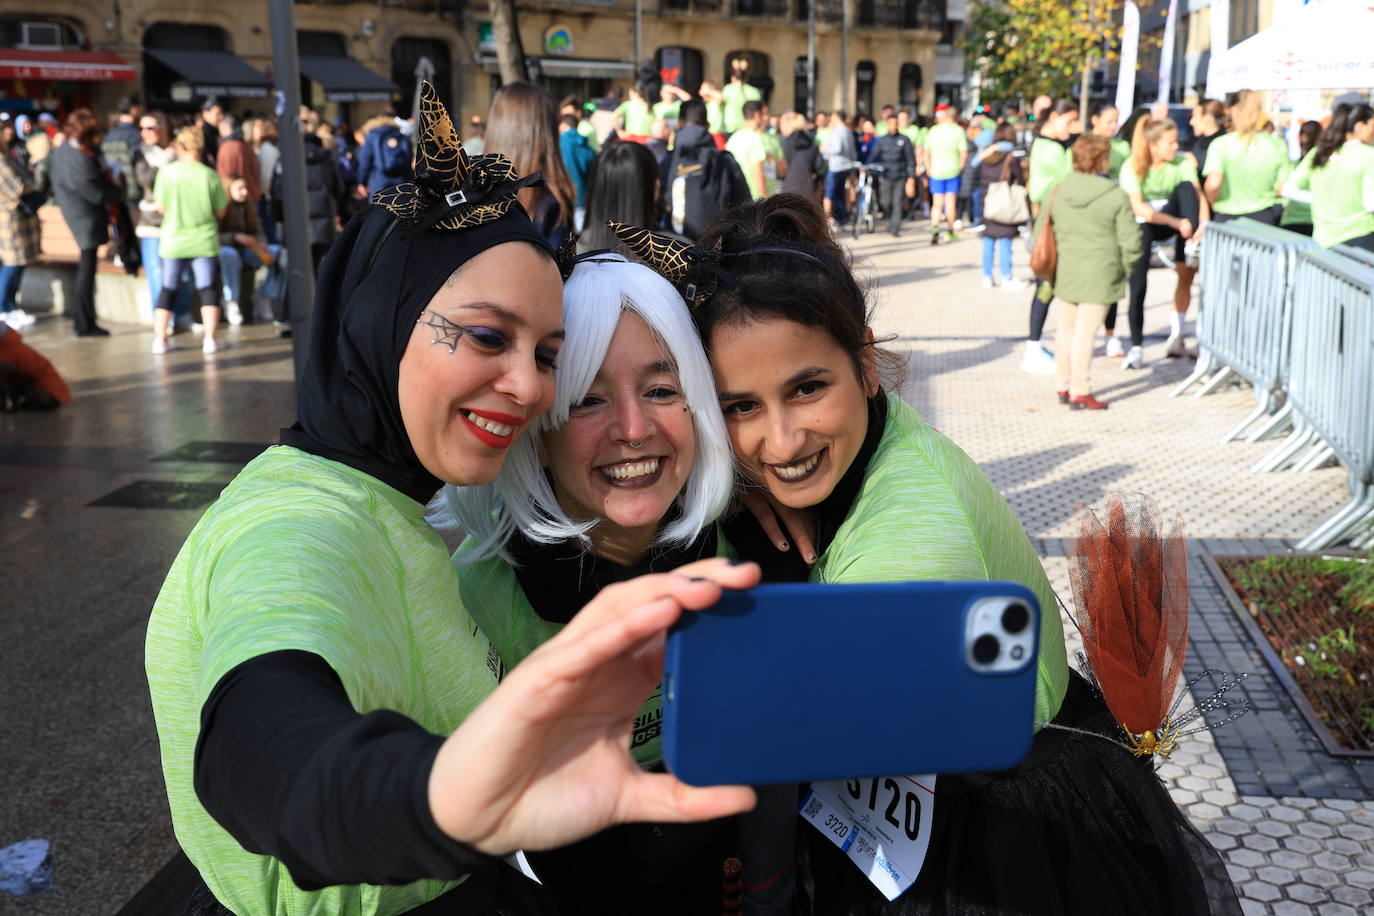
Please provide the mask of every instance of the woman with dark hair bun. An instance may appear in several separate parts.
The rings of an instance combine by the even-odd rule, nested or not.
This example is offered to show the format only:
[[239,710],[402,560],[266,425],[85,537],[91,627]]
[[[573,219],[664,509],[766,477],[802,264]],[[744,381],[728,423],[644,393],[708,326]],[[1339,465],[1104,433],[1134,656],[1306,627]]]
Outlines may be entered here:
[[1284,190],[1285,196],[1310,202],[1311,206],[1314,239],[1325,248],[1342,243],[1374,252],[1374,144],[1374,111],[1368,104],[1340,104],[1334,111],[1329,124],[1323,131],[1314,149],[1305,157]]
[[893,902],[886,901],[839,849],[804,827],[796,839],[809,849],[798,884],[814,887],[813,912],[829,914],[1160,913],[1240,913],[1221,859],[1173,803],[1147,761],[1110,742],[1081,732],[1110,733],[1116,722],[1099,694],[1067,666],[1058,604],[1034,548],[1009,506],[973,460],[896,395],[890,355],[874,341],[867,295],[815,202],[785,194],[733,209],[704,233],[700,255],[722,274],[704,295],[701,275],[690,280],[702,300],[693,317],[707,348],[735,457],[744,476],[780,506],[810,516],[816,530],[815,554],[804,557],[767,537],[748,514],[726,523],[724,532],[742,557],[759,560],[769,581],[873,583],[919,580],[1011,580],[1032,589],[1042,608],[1037,665],[1036,721],[1077,729],[1040,728],[1027,759],[1010,772],[940,775],[936,786],[932,840],[915,884]]

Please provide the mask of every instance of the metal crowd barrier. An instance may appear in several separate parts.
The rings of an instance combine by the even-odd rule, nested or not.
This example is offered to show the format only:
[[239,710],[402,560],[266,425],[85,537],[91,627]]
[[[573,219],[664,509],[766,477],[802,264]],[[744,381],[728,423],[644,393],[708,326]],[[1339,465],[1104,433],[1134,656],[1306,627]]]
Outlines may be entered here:
[[1299,426],[1294,435],[1309,428],[1309,438],[1289,447],[1295,456],[1305,445],[1309,451],[1295,462],[1294,470],[1314,469],[1334,455],[1348,468],[1352,500],[1297,545],[1302,550],[1319,550],[1352,536],[1358,544],[1370,539],[1369,525],[1374,524],[1374,257],[1362,255],[1360,260],[1316,247],[1298,253],[1293,273],[1290,359],[1285,381],[1288,398]]
[[1192,385],[1210,375],[1195,396],[1208,394],[1236,373],[1252,383],[1256,394],[1256,409],[1220,440],[1228,443],[1267,413],[1279,412],[1250,438],[1255,441],[1288,421],[1289,409],[1286,404],[1279,410],[1287,366],[1291,320],[1289,306],[1296,253],[1316,246],[1311,238],[1246,219],[1208,224],[1204,234],[1201,263],[1202,296],[1198,329],[1199,357],[1195,371],[1169,394],[1177,398]]

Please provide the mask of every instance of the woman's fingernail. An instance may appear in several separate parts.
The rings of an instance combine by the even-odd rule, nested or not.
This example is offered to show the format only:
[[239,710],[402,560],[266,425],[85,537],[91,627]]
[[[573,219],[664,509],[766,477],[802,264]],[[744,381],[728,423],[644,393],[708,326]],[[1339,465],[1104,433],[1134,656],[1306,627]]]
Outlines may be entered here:
[[709,580],[705,577],[693,576],[689,577],[689,581],[698,583],[702,582],[706,582]]
[[738,558],[734,559],[731,559],[728,561],[730,566],[739,566],[751,562],[751,561],[743,559]]
[[788,550],[789,546],[788,542],[784,541],[779,543],[779,550]]
[[807,563],[815,563],[817,558],[815,553],[810,553],[807,558]]

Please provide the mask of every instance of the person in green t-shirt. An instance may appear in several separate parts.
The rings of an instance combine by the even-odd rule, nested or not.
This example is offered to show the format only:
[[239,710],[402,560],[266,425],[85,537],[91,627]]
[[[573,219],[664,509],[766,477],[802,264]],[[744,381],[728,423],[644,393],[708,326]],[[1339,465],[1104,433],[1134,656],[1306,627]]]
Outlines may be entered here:
[[199,521],[174,562],[150,616],[144,658],[176,839],[203,879],[193,896],[197,911],[385,916],[411,912],[442,896],[437,911],[485,914],[530,898],[514,870],[498,878],[499,859],[524,848],[557,848],[625,822],[706,820],[734,815],[754,803],[750,789],[693,789],[668,775],[641,772],[623,739],[663,671],[647,655],[685,607],[706,607],[719,596],[718,586],[751,587],[758,568],[711,559],[604,591],[523,663],[504,673],[467,611],[446,547],[425,516],[425,506],[442,485],[488,485],[552,400],[563,326],[561,277],[543,234],[514,203],[520,185],[510,177],[483,182],[478,202],[446,202],[454,192],[476,193],[468,160],[431,85],[422,82],[416,156],[435,181],[391,189],[348,226],[321,265],[309,355],[298,388],[297,422],[238,476]]
[[[993,901],[1033,901],[1038,912],[1083,913],[1102,910],[1102,892],[1068,877],[1070,873],[1110,874],[1114,886],[1150,887],[1164,898],[1153,902],[1161,913],[1231,912],[1236,900],[1216,851],[1203,847],[1154,772],[1123,746],[1046,727],[1049,723],[1111,735],[1117,726],[1102,696],[1068,666],[1058,602],[1030,539],[1008,504],[975,461],[885,386],[882,352],[874,349],[868,303],[850,269],[848,255],[821,223],[819,206],[778,197],[728,212],[698,242],[706,251],[721,248],[738,285],[721,284],[693,315],[707,348],[740,473],[786,511],[810,519],[816,539],[803,556],[778,550],[780,534],[771,542],[748,515],[724,524],[725,536],[741,557],[760,558],[767,580],[838,584],[1002,580],[1021,583],[1040,603],[1034,720],[1038,726],[1026,764],[990,779],[984,774],[940,774],[936,783],[932,835],[919,880],[903,894],[901,912],[999,912]],[[818,844],[811,865],[816,913],[882,912],[887,901],[863,881],[847,882],[853,863],[827,844]],[[912,670],[913,702],[933,701],[947,688]],[[1103,842],[1102,823],[1133,839],[1132,843]],[[1134,634],[1125,633],[1110,651],[1125,651]],[[1069,867],[1024,867],[1026,863],[1074,863]],[[763,247],[768,257],[747,257]]]
[[744,111],[745,120],[741,128],[731,135],[725,148],[736,160],[744,174],[752,195],[755,200],[776,194],[780,180],[786,175],[786,162],[782,154],[781,147],[776,138],[767,133],[768,111],[766,104],[758,100],[751,100],[745,104]]
[[896,107],[890,104],[886,104],[881,107],[879,118],[875,122],[875,136],[878,137],[886,136],[890,131],[886,120],[891,116],[895,116],[896,112]]
[[723,148],[725,139],[722,93],[720,87],[714,82],[707,80],[702,83],[698,92],[701,99],[705,102],[707,114],[707,129],[717,141],[718,148]]
[[622,138],[642,141],[649,136],[655,116],[648,102],[650,90],[647,85],[639,83],[629,89],[629,98],[616,109],[616,114],[619,124],[619,130]]
[[1305,191],[1311,205],[1314,239],[1324,247],[1346,244],[1374,252],[1374,110],[1367,104],[1351,105],[1344,103],[1337,107],[1316,146],[1301,163],[1284,191],[1288,196],[1301,199]]
[[759,89],[748,82],[750,70],[748,60],[744,58],[739,58],[732,61],[730,81],[721,91],[722,130],[728,136],[741,129],[748,116],[744,112],[744,107],[748,102],[762,100],[762,95]]
[[939,244],[942,223],[947,226],[947,238],[953,241],[956,237],[954,228],[961,175],[969,157],[968,140],[964,129],[956,123],[954,110],[946,104],[939,104],[935,110],[936,123],[930,129],[924,141],[925,156],[932,202],[931,219],[932,244]]
[[1244,217],[1269,225],[1277,225],[1282,209],[1278,201],[1278,191],[1292,170],[1287,148],[1281,139],[1262,129],[1266,117],[1261,107],[1259,93],[1242,89],[1228,108],[1231,131],[1210,143],[1202,169],[1205,192],[1212,206],[1214,221],[1221,222]]
[[172,146],[176,159],[158,171],[153,188],[153,200],[163,215],[160,231],[159,255],[161,260],[162,287],[155,305],[153,352],[161,355],[172,348],[170,326],[178,288],[184,271],[191,270],[200,297],[203,332],[202,352],[213,354],[222,348],[215,337],[220,316],[219,221],[228,206],[228,197],[218,175],[201,161],[204,134],[194,126],[179,130]]
[[568,96],[559,101],[559,117],[570,115],[577,119],[577,132],[586,139],[588,146],[595,152],[599,152],[600,146],[596,138],[596,129],[588,117],[588,107],[581,98],[574,96]]
[[661,100],[653,105],[654,118],[664,120],[670,128],[676,129],[681,103],[690,99],[692,95],[680,87],[670,83],[666,83],[661,87],[660,95]]
[[[1281,190],[1283,197],[1283,212],[1279,223],[1281,228],[1311,237],[1314,230],[1310,199],[1297,200],[1287,196],[1292,185],[1291,177]],[[1309,120],[1303,123],[1298,130],[1299,153],[1297,163],[1303,162],[1315,147],[1322,132],[1322,125],[1316,121]],[[1310,194],[1302,194],[1306,198],[1310,198]]]
[[1144,255],[1130,279],[1128,311],[1132,345],[1122,365],[1126,368],[1139,368],[1144,365],[1143,348],[1144,299],[1152,243],[1173,240],[1176,278],[1170,335],[1166,343],[1166,356],[1173,359],[1194,353],[1187,348],[1187,339],[1192,336],[1191,322],[1186,318],[1191,302],[1191,286],[1197,270],[1195,233],[1211,216],[1192,158],[1179,153],[1178,130],[1172,119],[1143,117],[1136,123],[1131,156],[1120,174],[1120,182],[1141,225]]
[[913,123],[910,109],[903,107],[897,112],[898,124],[898,131],[910,141],[916,158],[916,171],[913,182],[914,192],[905,203],[904,207],[905,213],[909,217],[914,210],[921,195],[921,186],[924,180],[925,173],[922,164],[924,160],[922,147],[923,139],[923,131]]

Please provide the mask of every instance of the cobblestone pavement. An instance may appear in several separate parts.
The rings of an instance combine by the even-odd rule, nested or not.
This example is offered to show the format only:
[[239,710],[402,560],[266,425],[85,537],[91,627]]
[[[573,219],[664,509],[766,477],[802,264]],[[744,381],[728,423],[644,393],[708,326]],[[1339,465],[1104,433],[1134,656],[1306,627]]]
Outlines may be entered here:
[[[1250,389],[1225,389],[1204,398],[1166,396],[1193,366],[1162,356],[1174,276],[1160,269],[1150,272],[1145,369],[1131,372],[1099,354],[1093,365],[1093,393],[1112,404],[1106,412],[1070,411],[1056,402],[1052,378],[1019,370],[1030,293],[980,287],[981,238],[931,248],[924,233],[910,232],[897,241],[885,234],[867,236],[852,245],[857,259],[877,281],[875,330],[893,338],[889,346],[908,357],[907,399],[981,463],[1038,543],[1057,593],[1070,602],[1066,555],[1075,507],[1118,490],[1139,490],[1183,514],[1190,538],[1191,639],[1187,677],[1209,665],[1252,674],[1243,687],[1256,709],[1244,719],[1219,731],[1190,736],[1159,770],[1174,797],[1226,860],[1247,914],[1358,914],[1374,910],[1374,761],[1342,763],[1326,755],[1239,626],[1202,560],[1208,554],[1283,552],[1348,500],[1344,469],[1332,467],[1305,474],[1253,474],[1249,469],[1275,442],[1218,444],[1220,437],[1254,407]],[[1081,643],[1067,618],[1071,655]],[[1053,350],[1054,310],[1043,342]],[[1026,277],[1025,252],[1017,248],[1018,272]]]

